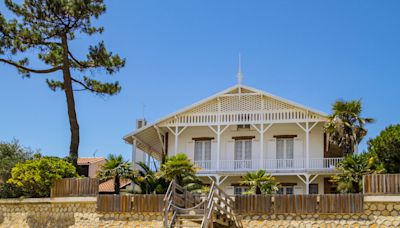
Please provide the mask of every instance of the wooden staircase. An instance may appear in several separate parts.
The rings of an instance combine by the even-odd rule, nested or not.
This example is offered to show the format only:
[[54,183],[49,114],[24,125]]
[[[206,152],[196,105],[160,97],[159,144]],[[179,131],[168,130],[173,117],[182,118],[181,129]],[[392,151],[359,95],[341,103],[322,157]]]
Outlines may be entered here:
[[179,227],[182,228],[188,228],[192,227],[205,228],[236,227],[240,228],[243,227],[233,211],[234,205],[233,199],[229,196],[213,182],[211,186],[210,191],[207,197],[202,197],[196,196],[174,182],[171,182],[164,199],[165,206],[164,209],[164,227],[169,228]]

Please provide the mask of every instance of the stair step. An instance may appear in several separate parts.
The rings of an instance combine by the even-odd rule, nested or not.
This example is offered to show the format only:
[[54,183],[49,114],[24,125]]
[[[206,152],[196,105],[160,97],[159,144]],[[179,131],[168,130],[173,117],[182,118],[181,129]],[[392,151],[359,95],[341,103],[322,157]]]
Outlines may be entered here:
[[198,225],[188,225],[184,224],[180,225],[181,224],[178,224],[174,225],[174,228],[200,228],[200,224]]
[[180,210],[178,214],[204,214],[204,209],[195,209],[188,211]]

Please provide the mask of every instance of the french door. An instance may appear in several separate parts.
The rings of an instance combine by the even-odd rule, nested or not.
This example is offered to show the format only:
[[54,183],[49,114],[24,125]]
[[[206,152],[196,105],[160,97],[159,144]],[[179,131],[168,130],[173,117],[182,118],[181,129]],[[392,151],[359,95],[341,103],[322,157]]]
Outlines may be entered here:
[[211,142],[210,140],[207,140],[203,141],[195,141],[194,160],[195,164],[196,164],[202,168],[207,169],[211,169]]
[[235,140],[234,163],[234,168],[237,169],[250,169],[252,166],[252,140]]
[[294,155],[294,139],[292,138],[277,138],[276,142],[276,146],[277,146],[276,150],[277,168],[285,169],[288,168],[293,168],[294,160],[293,161]]

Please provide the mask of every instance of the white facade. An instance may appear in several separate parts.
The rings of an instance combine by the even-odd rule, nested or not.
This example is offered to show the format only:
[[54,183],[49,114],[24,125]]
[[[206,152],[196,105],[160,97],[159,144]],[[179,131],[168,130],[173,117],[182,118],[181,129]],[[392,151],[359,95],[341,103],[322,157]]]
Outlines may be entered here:
[[[324,193],[324,178],[335,172],[334,167],[342,158],[324,158],[326,148],[323,128],[327,115],[323,113],[256,89],[239,84],[162,119],[150,125],[143,127],[124,137],[125,141],[133,145],[133,155],[138,148],[158,159],[164,154],[170,156],[180,153],[185,153],[200,168],[198,175],[203,177],[204,182],[214,180],[232,194],[240,191],[238,184],[241,180],[241,176],[247,172],[263,169],[273,174],[283,186],[282,192],[298,194],[308,193],[310,185],[314,193],[318,188],[318,193]],[[136,155],[132,157],[136,159]]]

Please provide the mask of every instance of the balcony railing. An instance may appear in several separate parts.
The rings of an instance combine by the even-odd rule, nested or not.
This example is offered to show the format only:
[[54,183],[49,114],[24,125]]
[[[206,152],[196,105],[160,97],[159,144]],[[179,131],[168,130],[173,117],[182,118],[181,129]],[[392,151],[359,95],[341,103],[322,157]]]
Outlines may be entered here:
[[210,160],[208,161],[194,161],[196,167],[200,168],[200,172],[205,171],[221,171],[225,172],[246,171],[255,171],[259,169],[263,169],[271,172],[288,171],[308,170],[321,171],[329,171],[334,170],[337,165],[344,158],[311,158],[308,163],[308,169],[307,167],[307,163],[305,159],[267,159],[262,162],[262,168],[259,160],[219,160],[219,169],[217,165],[217,161]]

